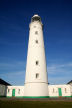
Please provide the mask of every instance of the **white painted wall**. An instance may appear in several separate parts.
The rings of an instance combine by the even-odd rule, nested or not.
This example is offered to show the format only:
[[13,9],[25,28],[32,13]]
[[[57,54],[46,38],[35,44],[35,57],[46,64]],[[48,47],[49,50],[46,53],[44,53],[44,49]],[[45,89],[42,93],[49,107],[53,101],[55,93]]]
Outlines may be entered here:
[[[55,97],[59,97],[58,88],[61,88],[62,92],[62,95],[63,97],[72,96],[72,90],[71,92],[72,88],[71,89],[72,86],[68,84],[69,85],[48,85],[48,91],[49,92],[45,92],[45,91],[47,88],[47,86],[43,83],[37,83],[39,84],[35,83],[31,83],[33,84],[28,85],[30,84],[26,84],[25,88],[26,86],[26,89],[24,89],[24,86],[7,86],[7,91],[6,96],[11,97],[12,97],[12,90],[15,89],[15,97],[19,97],[30,96],[44,96]],[[18,91],[20,88],[20,94]],[[35,88],[37,87],[40,89]],[[9,93],[8,91],[9,88]],[[29,91],[24,91],[27,90]],[[31,94],[29,93],[32,92]],[[66,88],[66,92],[65,90]],[[42,93],[41,91],[42,89]],[[48,94],[45,94],[46,93]]]
[[[12,97],[12,90],[15,89],[15,94],[16,98],[18,96],[22,97],[20,96],[24,96],[24,86],[7,86],[7,92],[6,96],[11,97]],[[20,92],[19,94],[19,90],[20,88]],[[8,91],[9,89],[9,93]]]
[[71,95],[72,97],[72,83],[70,86]]
[[[48,86],[49,96],[52,97],[58,97],[59,96],[58,89],[59,88],[61,88],[62,92],[62,96],[71,96],[70,85],[50,85]],[[65,89],[66,89],[66,90],[65,91]]]
[[[30,23],[29,39],[28,49],[27,62],[26,69],[25,84],[25,90],[24,95],[27,96],[48,96],[48,86],[47,71],[46,66],[45,51],[44,47],[43,34],[42,23],[38,21],[35,21]],[[36,73],[40,74],[39,75],[38,79],[37,77],[36,79]],[[36,65],[36,61],[40,62],[38,63],[40,64]],[[34,41],[38,40],[38,44]],[[39,34],[35,34],[36,30],[38,33]]]
[[47,93],[48,88],[48,84],[44,83],[31,83],[33,84],[28,83],[25,85],[25,89],[24,94],[25,92],[24,96],[48,96],[48,91]]

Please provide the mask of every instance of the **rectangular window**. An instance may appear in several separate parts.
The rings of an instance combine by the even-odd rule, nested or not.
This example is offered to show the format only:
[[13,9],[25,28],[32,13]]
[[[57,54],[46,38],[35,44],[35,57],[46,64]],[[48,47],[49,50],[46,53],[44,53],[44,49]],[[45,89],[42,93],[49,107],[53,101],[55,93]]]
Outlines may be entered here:
[[65,93],[67,93],[67,89],[65,87]]
[[53,89],[53,94],[54,92],[54,87]]
[[10,89],[8,89],[8,94],[10,91]]
[[38,33],[38,31],[35,31],[36,36]]
[[20,89],[18,89],[18,94],[20,94]]
[[36,73],[36,79],[39,78],[39,73]]
[[36,26],[33,27],[36,28]]
[[36,65],[40,64],[38,63],[40,62],[36,61]]
[[38,43],[38,40],[34,41],[37,43]]

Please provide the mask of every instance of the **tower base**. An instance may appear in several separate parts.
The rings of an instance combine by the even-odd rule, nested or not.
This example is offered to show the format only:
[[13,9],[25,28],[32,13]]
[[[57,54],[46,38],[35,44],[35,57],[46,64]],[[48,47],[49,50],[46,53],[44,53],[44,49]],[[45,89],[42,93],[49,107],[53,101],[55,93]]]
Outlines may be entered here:
[[27,98],[48,98],[48,84],[46,83],[41,83],[37,82],[35,83],[26,83],[24,87],[24,97]]

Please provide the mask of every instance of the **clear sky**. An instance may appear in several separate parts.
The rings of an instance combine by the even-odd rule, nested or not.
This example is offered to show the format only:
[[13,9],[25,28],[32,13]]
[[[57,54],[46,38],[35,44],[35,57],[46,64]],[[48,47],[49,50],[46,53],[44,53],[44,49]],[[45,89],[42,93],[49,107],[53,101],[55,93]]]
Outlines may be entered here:
[[43,24],[44,24],[44,39],[46,58],[47,64],[48,80],[50,84],[64,84],[71,80],[72,80],[72,4],[71,0],[0,0],[0,77],[13,85],[24,85],[25,73],[26,68],[27,50],[28,46],[29,30],[29,24],[31,20],[31,17],[35,14],[39,14],[37,15],[41,16]]

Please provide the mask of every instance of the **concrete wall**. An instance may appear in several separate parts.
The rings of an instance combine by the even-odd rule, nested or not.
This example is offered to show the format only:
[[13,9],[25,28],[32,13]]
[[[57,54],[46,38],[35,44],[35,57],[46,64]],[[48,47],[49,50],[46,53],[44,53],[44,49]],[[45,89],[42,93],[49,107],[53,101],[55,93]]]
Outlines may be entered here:
[[12,97],[12,90],[15,89],[15,97],[23,97],[24,95],[24,86],[7,86],[7,95],[5,96],[10,97]]
[[0,97],[5,96],[6,96],[6,92],[7,88],[5,85],[0,84]]
[[71,94],[70,85],[49,85],[48,88],[49,93],[49,97],[60,97],[59,94],[58,88],[61,88],[62,96],[65,97],[71,97]]

